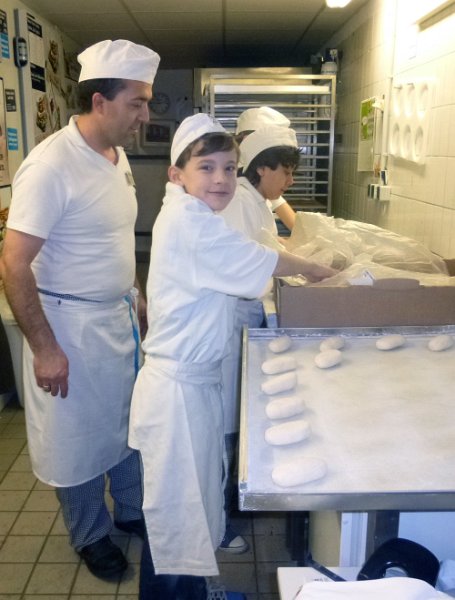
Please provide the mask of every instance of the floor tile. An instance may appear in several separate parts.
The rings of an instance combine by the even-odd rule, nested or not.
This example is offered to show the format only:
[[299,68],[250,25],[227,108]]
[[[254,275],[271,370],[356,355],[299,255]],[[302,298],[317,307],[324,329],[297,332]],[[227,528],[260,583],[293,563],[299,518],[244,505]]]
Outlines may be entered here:
[[4,535],[8,533],[13,525],[13,524],[19,513],[12,512],[5,512],[1,511],[0,514],[0,535]]
[[10,470],[13,471],[27,471],[27,472],[31,471],[31,465],[29,456],[25,454],[20,454],[16,459],[12,466]]
[[27,491],[0,491],[0,506],[2,509],[2,511],[18,511],[22,509],[24,505],[29,494]]
[[81,563],[73,588],[72,593],[85,595],[106,594],[115,594],[117,590],[119,582],[119,577],[112,578],[111,580],[102,580],[95,577],[90,573],[85,564]]
[[139,564],[129,564],[128,569],[122,577],[119,586],[118,591],[124,594],[135,594],[137,598],[139,590],[139,577],[140,571]]
[[228,589],[232,591],[245,593],[250,592],[256,592],[256,577],[255,573],[254,562],[241,564],[227,563],[219,564],[220,572],[219,581]]
[[257,563],[256,568],[258,587],[258,591],[262,596],[262,593],[267,593],[278,594],[277,569],[280,566],[293,566],[288,563],[269,563],[263,562],[261,563]]
[[61,511],[59,511],[52,527],[51,531],[51,535],[68,535],[67,530],[64,523],[63,517]]
[[255,542],[256,560],[259,562],[270,562],[288,560],[292,560],[286,545],[286,536],[281,534],[276,535],[259,535],[255,536]]
[[36,482],[36,479],[33,473],[27,472],[9,472],[3,479],[0,485],[0,490],[32,490]]
[[25,511],[49,511],[56,512],[59,508],[59,503],[54,491],[52,490],[45,490],[41,491],[32,491],[27,499],[26,503],[23,509]]
[[[25,436],[24,414],[22,409],[15,408],[0,412],[0,511],[0,600],[108,600],[137,600],[142,542],[139,538],[113,529],[112,538],[123,550],[130,564],[124,576],[110,580],[101,580],[93,576],[71,547],[54,488],[37,480],[32,472]],[[248,600],[279,600],[276,579],[276,566],[291,566],[285,542],[286,513],[267,512],[232,511],[231,522],[233,529],[247,540],[251,547],[245,554],[237,555],[217,551],[220,574],[218,580],[226,589],[243,593]],[[108,492],[105,497],[112,512],[112,500]],[[9,438],[1,435],[6,431]]]
[[[71,594],[71,600],[115,600],[120,597],[114,594],[102,595],[97,595],[95,599],[92,594],[89,595]],[[137,595],[135,596],[131,596],[137,600]]]
[[44,535],[48,534],[56,518],[55,513],[47,512],[21,512],[15,522],[11,532],[12,535]]
[[22,449],[25,444],[25,439],[5,438],[4,439],[2,435],[2,439],[0,439],[0,454],[8,454],[19,453]]
[[[21,600],[65,600],[69,599],[67,594],[62,594],[46,593],[45,595],[41,594],[26,594],[23,596],[21,596]],[[92,598],[91,600],[96,600]]]
[[17,536],[9,535],[0,549],[0,563],[33,563],[37,560],[45,540],[45,536]]
[[26,594],[58,594],[69,593],[75,577],[78,566],[74,564],[37,564],[34,569],[31,577],[26,589]]
[[279,512],[277,513],[258,513],[253,523],[254,530],[254,534],[272,535],[277,534],[286,534],[286,514]]
[[39,559],[39,563],[80,563],[80,558],[79,556],[70,545],[68,535],[63,536],[51,536],[47,539]]
[[143,543],[141,539],[136,536],[131,536],[126,553],[126,557],[130,563],[136,564],[140,564]]
[[12,421],[6,425],[2,431],[2,439],[16,439],[23,440],[25,443],[26,437],[26,432],[24,427],[22,423]]
[[14,594],[21,593],[25,587],[33,568],[33,564],[18,564],[7,563],[3,564],[0,564],[0,594]]
[[0,471],[4,474],[1,478],[2,479],[16,459],[16,454],[0,454]]

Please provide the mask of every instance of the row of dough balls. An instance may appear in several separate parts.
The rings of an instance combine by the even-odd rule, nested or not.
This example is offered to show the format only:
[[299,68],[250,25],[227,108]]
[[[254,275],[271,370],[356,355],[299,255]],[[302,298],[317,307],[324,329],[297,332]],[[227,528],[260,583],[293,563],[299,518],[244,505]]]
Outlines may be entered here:
[[[393,334],[381,337],[376,342],[376,347],[380,350],[392,350],[403,346],[406,342],[405,337],[400,334]],[[430,351],[439,352],[449,349],[453,346],[453,338],[449,335],[445,334],[441,334],[433,337],[428,341],[427,346]]]
[[[274,338],[269,344],[269,349],[280,356],[265,361],[261,367],[263,374],[274,376],[260,386],[263,392],[272,396],[276,394],[294,389],[297,383],[297,376],[296,372],[297,364],[295,358],[284,353],[292,347],[292,339],[287,335]],[[272,479],[275,484],[281,487],[292,487],[308,483],[324,477],[327,472],[327,466],[324,460],[314,457],[302,457],[294,460],[283,462],[272,469]],[[270,445],[278,446],[296,443],[307,439],[312,432],[309,423],[302,418],[272,426],[265,431],[265,441]],[[272,400],[266,406],[267,417],[272,420],[277,420],[296,416],[304,412],[304,403],[300,397],[294,395]]]
[[[265,361],[261,367],[263,374],[274,376],[262,383],[261,388],[266,395],[273,395],[294,389],[297,383],[297,376],[296,372],[297,364],[295,358],[284,353],[292,347],[292,341],[289,336],[283,335],[272,340],[269,344],[269,349],[280,356]],[[327,466],[324,460],[314,457],[304,457],[277,465],[272,471],[272,479],[276,485],[283,487],[290,487],[304,484],[324,477],[327,472]],[[307,439],[311,432],[309,424],[304,418],[269,427],[265,433],[265,441],[271,445],[283,445],[295,443]],[[267,417],[272,420],[277,420],[296,416],[304,412],[304,402],[296,395],[272,400],[266,406]],[[344,346],[343,337],[335,336],[327,338],[320,343],[319,351],[314,360],[316,365],[323,369],[333,367],[341,362],[341,350]],[[392,350],[405,345],[405,338],[400,333],[383,336],[376,341],[376,347],[380,350]],[[428,343],[429,350],[436,352],[444,351],[452,347],[454,338],[445,334],[440,334],[430,339]]]

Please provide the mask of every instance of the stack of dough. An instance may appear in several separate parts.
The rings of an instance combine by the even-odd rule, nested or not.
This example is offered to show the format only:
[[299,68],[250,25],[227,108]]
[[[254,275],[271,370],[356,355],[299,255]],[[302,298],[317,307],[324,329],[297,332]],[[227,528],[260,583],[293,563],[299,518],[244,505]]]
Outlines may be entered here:
[[[268,347],[271,352],[282,355],[264,361],[261,366],[261,371],[266,375],[272,376],[261,384],[262,392],[268,395],[273,395],[293,389],[297,383],[297,364],[295,357],[283,354],[293,346],[290,336],[284,335],[270,341]],[[274,483],[279,486],[284,487],[296,486],[321,478],[326,474],[327,468],[325,462],[317,458],[301,457],[297,459],[280,464],[273,468],[271,476]],[[297,419],[269,427],[265,432],[265,442],[273,446],[284,446],[300,442],[308,438],[311,432],[309,423],[303,419]],[[304,402],[297,396],[290,396],[269,401],[266,407],[266,414],[269,419],[274,420],[284,419],[298,415],[304,411]],[[336,352],[340,354],[338,348],[343,347],[343,339],[330,338],[326,341],[326,347],[321,349],[321,354]]]
[[[284,355],[267,360],[262,364],[261,369],[264,374],[275,376],[262,383],[261,388],[264,393],[268,395],[272,395],[293,389],[297,383],[297,376],[296,372],[297,364],[294,357]],[[269,349],[275,353],[283,353],[291,347],[292,342],[289,336],[285,335],[274,339],[269,343]]]
[[333,336],[322,341],[319,347],[320,353],[315,357],[314,361],[317,367],[324,369],[330,368],[339,364],[342,360],[342,356],[340,351],[344,346],[344,340],[339,336]]

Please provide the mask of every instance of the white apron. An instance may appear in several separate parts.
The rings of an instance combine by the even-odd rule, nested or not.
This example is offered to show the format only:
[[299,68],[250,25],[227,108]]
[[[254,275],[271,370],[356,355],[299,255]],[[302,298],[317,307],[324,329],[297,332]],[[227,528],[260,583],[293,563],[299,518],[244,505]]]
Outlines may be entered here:
[[134,389],[131,412],[129,444],[141,452],[144,471],[144,513],[154,566],[157,574],[174,574],[200,576],[219,575],[215,554],[224,534],[223,487],[222,479],[224,446],[222,409],[220,393],[221,363],[178,363],[172,360],[147,356],[140,372]]
[[40,296],[43,308],[52,329],[69,360],[69,392],[66,398],[54,397],[37,386],[33,368],[33,355],[27,343],[24,343],[24,385],[25,407],[28,442],[33,471],[40,480],[54,486],[75,486],[86,482],[104,473],[127,457],[131,452],[127,445],[129,410],[135,375],[136,344],[132,321],[132,312],[126,299],[113,302],[76,302],[48,296]]

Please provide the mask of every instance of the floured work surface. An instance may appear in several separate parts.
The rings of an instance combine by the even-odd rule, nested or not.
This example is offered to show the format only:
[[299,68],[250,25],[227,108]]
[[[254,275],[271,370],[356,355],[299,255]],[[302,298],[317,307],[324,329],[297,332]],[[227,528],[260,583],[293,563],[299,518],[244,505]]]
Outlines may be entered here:
[[[448,334],[455,337],[455,326],[429,327],[259,330],[245,330],[242,375],[242,397],[240,443],[240,507],[249,510],[454,510],[455,500],[455,346],[440,353],[428,350],[428,343],[435,335]],[[292,345],[285,355],[295,356],[297,363],[297,385],[295,389],[271,396],[261,392],[261,385],[269,377],[261,372],[261,363],[275,356],[268,348],[270,341],[284,333],[291,335]],[[281,487],[272,483],[272,470],[284,462],[298,460],[304,457],[314,457],[326,461],[327,473],[317,481],[290,487]],[[273,446],[264,441],[267,427],[296,419],[306,419],[312,431],[308,438],[290,445]],[[342,362],[334,368],[320,369],[314,363],[321,341],[335,335],[343,337]],[[264,411],[268,402],[292,395],[301,397],[305,406],[301,414],[282,420],[270,420]],[[406,339],[405,346],[389,351],[376,349],[376,340],[391,333],[401,333]]]

